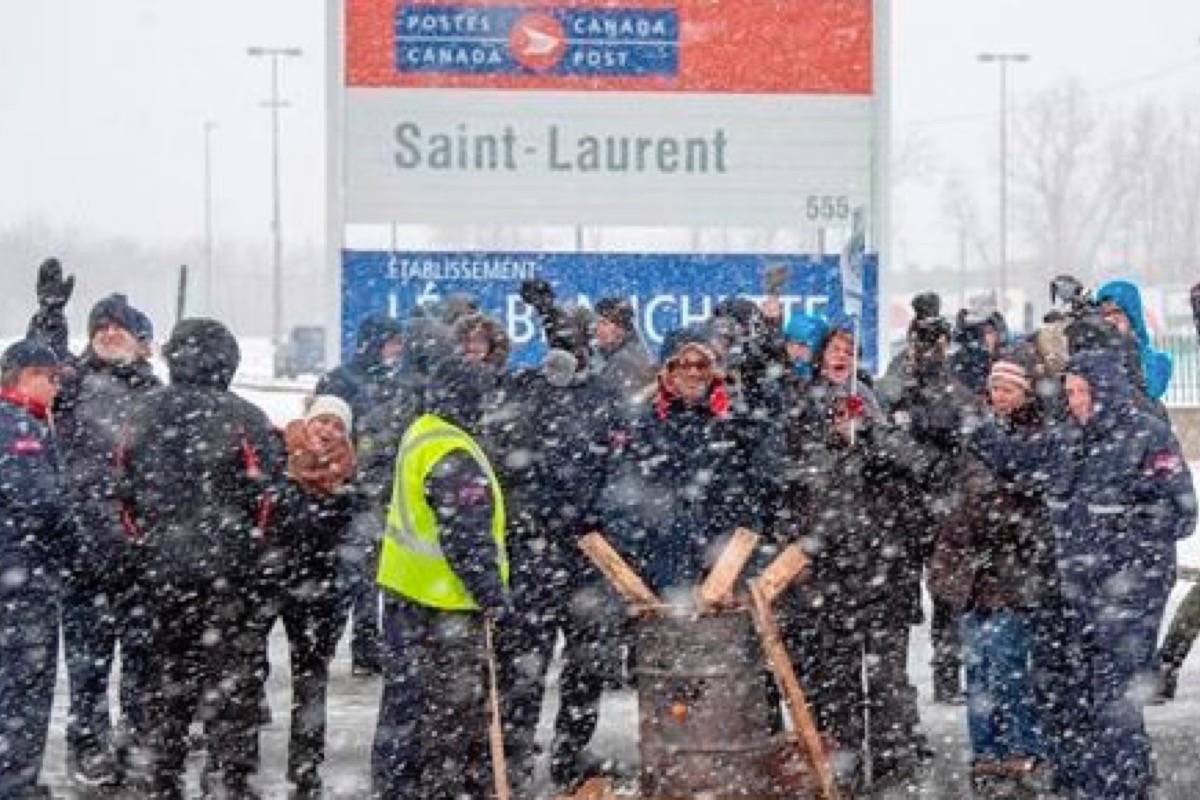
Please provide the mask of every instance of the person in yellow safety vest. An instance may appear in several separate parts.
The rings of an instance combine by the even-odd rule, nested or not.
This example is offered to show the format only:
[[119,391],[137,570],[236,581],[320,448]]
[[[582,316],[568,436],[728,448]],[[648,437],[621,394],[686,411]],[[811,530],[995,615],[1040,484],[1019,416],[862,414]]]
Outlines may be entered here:
[[[485,614],[498,619],[510,612],[503,493],[485,453],[468,433],[438,414],[424,413],[409,426],[401,440],[395,462],[393,487],[377,580],[384,592],[383,635],[384,686],[372,755],[373,794],[380,800],[415,798],[431,800],[487,796],[490,785],[483,623]],[[464,423],[474,415],[457,413],[448,416]]]

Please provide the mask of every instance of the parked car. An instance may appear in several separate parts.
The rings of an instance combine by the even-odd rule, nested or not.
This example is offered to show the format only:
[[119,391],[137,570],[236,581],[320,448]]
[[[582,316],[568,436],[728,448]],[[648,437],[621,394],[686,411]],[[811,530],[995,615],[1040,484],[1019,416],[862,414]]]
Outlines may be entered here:
[[298,326],[291,328],[288,340],[276,346],[274,357],[274,373],[276,377],[294,378],[303,374],[319,374],[325,372],[325,328],[321,326]]

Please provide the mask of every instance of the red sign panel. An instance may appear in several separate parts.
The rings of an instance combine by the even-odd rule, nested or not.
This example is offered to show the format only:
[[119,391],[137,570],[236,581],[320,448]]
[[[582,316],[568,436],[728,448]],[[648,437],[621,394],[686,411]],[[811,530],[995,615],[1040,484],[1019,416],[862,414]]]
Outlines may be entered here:
[[872,92],[872,0],[497,0],[346,0],[346,81],[350,87],[544,89],[576,91],[655,91],[716,93],[842,94],[867,95]]

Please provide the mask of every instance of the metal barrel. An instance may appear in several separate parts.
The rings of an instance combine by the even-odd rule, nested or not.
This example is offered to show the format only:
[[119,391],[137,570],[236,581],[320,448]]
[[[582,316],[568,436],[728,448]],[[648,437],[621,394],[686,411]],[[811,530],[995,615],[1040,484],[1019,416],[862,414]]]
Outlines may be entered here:
[[750,615],[745,609],[700,616],[647,616],[636,620],[636,667],[639,708],[641,770],[641,793],[643,797],[664,798],[775,798],[788,796],[777,778],[781,740],[773,732],[772,718],[779,713],[777,702],[773,709],[767,687],[770,677],[764,665]]

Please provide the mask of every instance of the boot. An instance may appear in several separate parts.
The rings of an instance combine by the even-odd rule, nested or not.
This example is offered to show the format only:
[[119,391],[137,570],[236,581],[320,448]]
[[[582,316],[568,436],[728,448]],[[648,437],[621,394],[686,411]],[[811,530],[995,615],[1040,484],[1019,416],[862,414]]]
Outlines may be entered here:
[[1152,703],[1160,704],[1174,699],[1177,688],[1179,670],[1178,666],[1164,661],[1157,672],[1158,683]]
[[966,699],[963,691],[958,668],[939,667],[934,670],[933,685],[933,698],[935,703],[946,705],[965,705]]
[[67,755],[67,774],[70,781],[76,788],[84,790],[105,788],[117,786],[121,781],[121,774],[116,759],[105,750],[97,750],[77,751],[71,748]]

